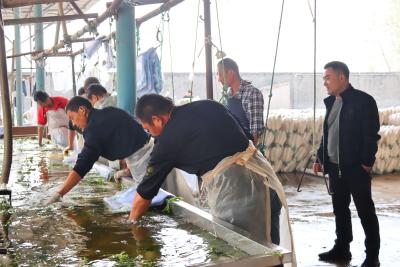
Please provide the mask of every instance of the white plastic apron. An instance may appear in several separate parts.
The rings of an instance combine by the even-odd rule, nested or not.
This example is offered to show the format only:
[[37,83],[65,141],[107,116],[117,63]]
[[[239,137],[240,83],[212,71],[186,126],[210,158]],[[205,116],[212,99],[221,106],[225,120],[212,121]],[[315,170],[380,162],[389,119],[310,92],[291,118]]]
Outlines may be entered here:
[[125,159],[128,167],[131,173],[132,177],[135,182],[137,186],[142,180],[146,172],[147,167],[150,157],[150,155],[153,149],[154,145],[154,140],[152,137],[147,144],[146,144],[140,149],[130,156]]
[[69,121],[67,116],[65,110],[64,110],[60,108],[56,110],[48,110],[46,113],[48,129],[49,129],[49,133],[51,137],[51,139],[54,143],[65,147],[66,146],[68,145],[68,130],[67,126]]
[[102,98],[102,99],[98,101],[94,104],[94,108],[98,109],[102,109],[106,107],[115,107],[117,106],[117,102],[115,97],[113,96],[107,95]]
[[252,237],[262,242],[259,238],[263,236],[265,241],[270,242],[270,206],[269,188],[272,188],[277,194],[282,204],[280,223],[280,232],[281,246],[292,251],[292,266],[296,266],[296,261],[292,234],[288,211],[288,206],[283,188],[273,169],[269,163],[264,157],[255,147],[250,140],[249,145],[246,150],[225,158],[213,169],[202,176],[203,182],[202,187],[207,193],[207,201],[211,210],[211,214],[216,217],[234,224],[249,232]]

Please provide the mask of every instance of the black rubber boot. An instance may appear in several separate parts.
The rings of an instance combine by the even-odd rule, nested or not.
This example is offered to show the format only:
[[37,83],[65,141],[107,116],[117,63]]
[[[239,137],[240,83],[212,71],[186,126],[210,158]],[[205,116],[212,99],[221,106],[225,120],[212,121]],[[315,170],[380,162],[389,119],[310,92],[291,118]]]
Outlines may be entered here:
[[326,252],[319,254],[319,259],[323,261],[332,262],[347,262],[351,260],[352,256],[350,250],[349,245],[344,246],[334,245],[334,247],[330,250]]
[[378,267],[380,266],[380,262],[378,258],[374,258],[372,259],[367,257],[361,266],[362,267]]

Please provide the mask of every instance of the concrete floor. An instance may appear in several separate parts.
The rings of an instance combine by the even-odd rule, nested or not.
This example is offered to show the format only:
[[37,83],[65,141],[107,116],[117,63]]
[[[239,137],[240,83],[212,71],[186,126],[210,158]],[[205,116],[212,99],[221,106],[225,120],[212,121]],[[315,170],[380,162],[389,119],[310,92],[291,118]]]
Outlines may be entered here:
[[[296,251],[298,266],[360,266],[363,261],[365,256],[364,249],[364,233],[353,202],[351,204],[353,231],[353,241],[351,244],[351,251],[353,255],[353,259],[348,265],[342,264],[332,264],[319,261],[318,256],[319,253],[329,249],[333,246],[335,238],[335,229],[334,216],[332,210],[331,198],[328,194],[322,178],[310,176],[306,176],[303,181],[302,192],[296,192],[301,175],[302,174],[279,174],[287,195]],[[400,174],[375,176],[372,183],[373,197],[380,225],[381,242],[380,259],[382,267],[394,267],[400,266],[400,237],[399,233],[400,221]]]

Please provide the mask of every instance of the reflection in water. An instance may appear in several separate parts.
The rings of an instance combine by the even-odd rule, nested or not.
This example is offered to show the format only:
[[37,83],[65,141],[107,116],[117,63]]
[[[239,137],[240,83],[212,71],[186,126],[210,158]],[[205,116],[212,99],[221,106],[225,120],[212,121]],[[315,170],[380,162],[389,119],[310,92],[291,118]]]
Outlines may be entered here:
[[[53,266],[66,265],[81,266],[86,264],[97,266],[109,266],[122,258],[127,257],[139,266],[146,262],[154,263],[158,266],[179,266],[206,263],[220,258],[212,253],[215,247],[222,250],[231,257],[239,257],[246,254],[229,246],[224,242],[215,238],[208,233],[192,225],[182,223],[177,219],[168,216],[155,213],[150,213],[134,225],[126,223],[127,215],[115,214],[108,213],[102,201],[104,197],[114,194],[118,189],[114,183],[100,182],[102,178],[98,177],[95,173],[91,173],[86,177],[67,195],[63,198],[63,202],[48,206],[43,206],[43,202],[59,187],[66,177],[71,166],[62,164],[62,151],[56,151],[50,144],[39,149],[36,145],[37,140],[14,140],[14,157],[10,185],[13,191],[13,204],[9,237],[12,245],[8,257],[0,257],[0,266]],[[116,259],[112,255],[125,255]]]
[[40,157],[40,160],[38,166],[39,164],[40,179],[44,181],[48,181],[48,170],[46,162],[44,158],[45,157]]

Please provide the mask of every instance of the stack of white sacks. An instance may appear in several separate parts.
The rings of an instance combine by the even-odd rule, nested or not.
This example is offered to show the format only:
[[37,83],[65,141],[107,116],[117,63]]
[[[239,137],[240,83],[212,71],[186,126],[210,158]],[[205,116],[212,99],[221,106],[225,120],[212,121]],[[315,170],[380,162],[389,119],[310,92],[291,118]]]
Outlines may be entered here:
[[373,173],[378,174],[390,173],[396,171],[396,172],[400,171],[400,106],[395,107],[380,109],[379,112],[380,121],[381,125],[379,134],[381,135],[381,139],[378,146],[378,151],[376,155],[376,161],[373,168]]
[[[266,156],[276,172],[292,172],[296,170],[303,170],[312,154],[313,127],[313,111],[309,109],[307,110],[275,110],[270,112],[268,123],[268,129],[265,138],[266,151]],[[381,126],[380,131],[381,138],[376,156],[376,162],[373,169],[373,173],[377,174],[390,173],[394,171],[400,171],[400,107],[393,107],[379,110],[379,113]],[[322,135],[323,122],[325,111],[321,109],[316,111],[315,136],[315,150],[319,147]]]
[[[312,153],[313,146],[312,145],[314,124],[313,121],[313,111],[309,109],[307,110],[288,110],[275,110],[270,112],[268,123],[268,129],[265,138],[266,151],[266,156],[276,172],[292,172],[296,170],[304,169]],[[315,148],[318,148],[321,139],[324,111],[322,110],[317,110],[316,114],[315,133]]]

